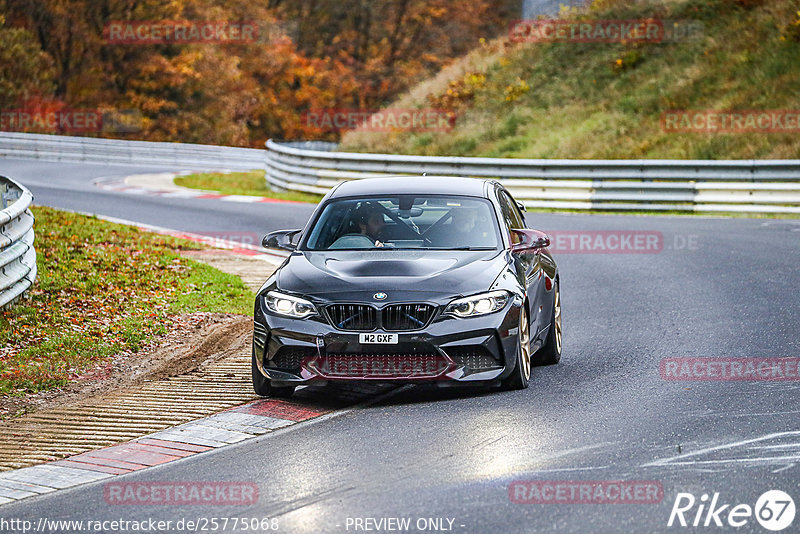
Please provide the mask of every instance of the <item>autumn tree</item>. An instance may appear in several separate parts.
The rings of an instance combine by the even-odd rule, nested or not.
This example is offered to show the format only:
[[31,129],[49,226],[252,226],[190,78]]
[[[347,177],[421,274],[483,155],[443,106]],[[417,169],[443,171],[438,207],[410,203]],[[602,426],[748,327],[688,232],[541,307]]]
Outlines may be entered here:
[[383,0],[270,0],[269,4],[281,16],[294,23],[296,42],[299,50],[308,56],[320,58],[336,58],[356,73],[360,86],[355,97],[363,107],[378,106],[423,77],[436,72],[443,64],[473,48],[480,37],[492,37],[507,31],[509,22],[520,15],[521,0],[471,0],[467,2],[455,2],[451,0]]
[[7,110],[15,108],[35,97],[39,97],[53,94],[54,86],[53,81],[53,71],[51,58],[41,50],[33,34],[24,28],[9,27],[5,25],[4,15],[0,14],[0,110]]
[[[449,0],[263,0],[169,0],[0,0],[7,36],[0,44],[0,53],[14,54],[14,61],[4,61],[0,73],[0,98],[16,98],[20,92],[50,91],[53,99],[74,108],[137,110],[142,116],[142,130],[134,136],[144,139],[259,146],[269,137],[292,139],[325,135],[302,124],[302,113],[313,108],[342,107],[377,108],[417,80],[439,69],[441,65],[473,47],[480,36],[491,36],[506,30],[504,20],[517,15],[518,0],[472,0],[466,3]],[[258,43],[189,43],[135,44],[110,42],[103,30],[113,21],[219,21],[256,23],[262,30]],[[25,84],[12,95],[15,79],[25,79]],[[24,50],[23,59],[17,59],[16,49]]]

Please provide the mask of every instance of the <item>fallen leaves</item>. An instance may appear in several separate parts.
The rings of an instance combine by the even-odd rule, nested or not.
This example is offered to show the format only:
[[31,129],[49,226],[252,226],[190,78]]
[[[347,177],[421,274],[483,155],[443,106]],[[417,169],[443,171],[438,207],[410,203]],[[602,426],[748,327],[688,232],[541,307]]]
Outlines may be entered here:
[[[176,313],[187,311],[180,295],[190,294],[199,299],[194,305],[201,310],[205,299],[230,294],[230,287],[203,268],[199,274],[193,270],[193,262],[178,255],[177,249],[185,244],[178,240],[80,215],[40,207],[35,209],[39,276],[36,284],[22,303],[0,314],[0,394],[21,394],[62,386],[88,369],[103,365],[114,354],[126,351],[138,351],[148,340],[169,331]],[[241,285],[237,297],[246,299],[250,292]],[[229,311],[220,307],[203,311]]]

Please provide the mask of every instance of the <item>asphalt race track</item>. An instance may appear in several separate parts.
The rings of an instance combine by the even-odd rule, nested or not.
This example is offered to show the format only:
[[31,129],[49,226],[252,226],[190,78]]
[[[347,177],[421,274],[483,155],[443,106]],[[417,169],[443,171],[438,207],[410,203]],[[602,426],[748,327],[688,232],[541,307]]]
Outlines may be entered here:
[[[659,370],[664,358],[797,358],[800,354],[800,220],[536,214],[527,215],[531,225],[549,232],[651,232],[661,236],[659,249],[637,254],[624,253],[553,251],[561,269],[565,336],[562,363],[535,370],[530,389],[518,392],[491,392],[404,387],[360,409],[298,425],[244,443],[120,477],[123,482],[224,481],[258,484],[258,503],[239,506],[144,506],[108,504],[102,481],[2,506],[3,518],[98,520],[192,520],[218,518],[277,518],[277,532],[390,532],[386,518],[410,519],[409,531],[496,532],[681,532],[692,527],[667,526],[678,493],[691,493],[698,502],[684,514],[688,524],[694,521],[704,493],[704,507],[719,492],[717,506],[730,505],[713,518],[703,511],[697,519],[712,532],[730,532],[728,512],[739,503],[753,507],[766,490],[783,490],[800,506],[800,380],[684,381],[663,380]],[[102,191],[90,184],[95,177],[147,172],[153,169],[0,160],[0,173],[19,180],[33,191],[37,204],[101,214],[185,231],[203,232],[263,232],[302,226],[313,207],[293,204],[240,204],[209,200],[160,198]],[[542,504],[513,502],[514,498],[531,499],[533,488],[555,487],[547,481],[640,481],[663,488],[663,495],[649,503],[573,503],[562,495]],[[767,532],[754,517],[746,518],[739,532]],[[540,481],[520,493],[515,481]],[[800,516],[786,532],[798,530]],[[713,526],[717,517],[725,527]]]
[[159,167],[132,167],[46,162],[34,162],[18,160],[0,159],[0,174],[16,178],[32,191],[35,197],[35,204],[51,206],[74,211],[93,213],[183,231],[218,237],[224,235],[236,241],[251,239],[253,232],[262,236],[271,230],[284,229],[286,225],[303,225],[312,211],[314,206],[297,203],[275,203],[266,208],[262,205],[223,202],[204,199],[189,199],[150,197],[103,190],[92,184],[96,178],[178,170]]

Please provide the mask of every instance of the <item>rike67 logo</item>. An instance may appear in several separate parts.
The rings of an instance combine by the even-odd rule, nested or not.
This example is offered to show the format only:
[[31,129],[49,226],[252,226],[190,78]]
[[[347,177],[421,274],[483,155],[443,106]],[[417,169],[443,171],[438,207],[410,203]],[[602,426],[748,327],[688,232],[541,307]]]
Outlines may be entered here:
[[720,498],[720,493],[714,493],[710,499],[708,494],[703,494],[698,500],[692,493],[678,493],[671,511],[667,526],[690,527],[720,527],[727,526],[739,528],[752,523],[753,518],[765,529],[776,532],[784,530],[791,526],[795,518],[796,510],[795,502],[789,494],[779,490],[770,490],[761,495],[757,500],[754,507],[746,503],[732,504],[723,502]]

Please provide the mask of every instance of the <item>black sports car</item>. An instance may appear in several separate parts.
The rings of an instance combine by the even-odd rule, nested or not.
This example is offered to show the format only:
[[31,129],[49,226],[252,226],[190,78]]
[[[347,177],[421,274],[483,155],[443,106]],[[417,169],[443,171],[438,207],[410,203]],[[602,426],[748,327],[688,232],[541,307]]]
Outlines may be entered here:
[[257,395],[290,396],[298,385],[321,381],[366,380],[413,382],[434,381],[439,385],[468,384],[501,385],[512,390],[528,387],[532,365],[553,364],[560,360],[562,340],[560,282],[556,263],[548,251],[549,239],[544,233],[527,228],[522,211],[507,190],[497,181],[462,178],[405,177],[369,179],[342,183],[326,195],[303,230],[273,232],[264,238],[264,246],[293,251],[288,258],[260,289],[255,303],[252,377]]

